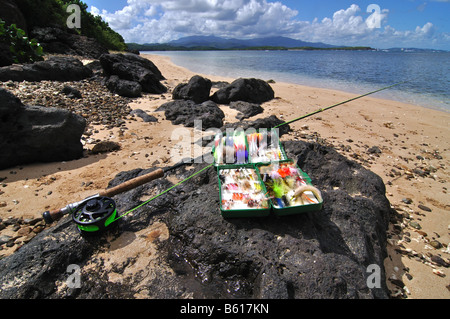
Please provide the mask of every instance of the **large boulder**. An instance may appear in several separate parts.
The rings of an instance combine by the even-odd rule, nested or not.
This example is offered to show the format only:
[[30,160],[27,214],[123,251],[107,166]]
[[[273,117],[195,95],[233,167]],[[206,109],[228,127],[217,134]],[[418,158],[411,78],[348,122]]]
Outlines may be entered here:
[[0,81],[6,81],[10,80],[15,81],[24,81],[37,82],[45,80],[56,81],[77,81],[88,78],[92,76],[92,72],[89,68],[85,67],[81,61],[72,57],[51,56],[47,60],[36,62],[31,64],[15,65],[6,66],[0,68]]
[[[345,158],[329,147],[297,141],[285,142],[286,151],[312,179],[313,184],[322,191],[324,203],[321,211],[282,217],[269,216],[265,218],[223,219],[219,210],[219,195],[217,171],[212,167],[162,195],[123,218],[106,234],[93,237],[81,238],[69,216],[53,227],[46,229],[12,255],[0,260],[0,298],[157,298],[248,298],[277,299],[298,298],[331,299],[388,298],[389,294],[387,287],[383,261],[386,257],[386,233],[391,212],[390,204],[385,195],[385,188],[381,178],[358,164]],[[193,169],[182,167],[167,173],[167,178],[159,179],[114,197],[119,211],[126,212],[142,202],[142,197],[155,192],[161,193],[173,185],[169,180],[182,180],[205,167],[209,164],[195,164]],[[130,179],[148,173],[153,170],[136,169],[120,173],[108,185],[113,187]],[[66,269],[71,263],[80,266],[80,288],[69,288],[66,284],[72,274]],[[379,287],[368,286],[368,278],[379,274]],[[371,273],[369,265],[378,265],[379,273]],[[167,230],[167,237],[161,236],[164,226]]]
[[16,165],[37,162],[42,162],[65,161],[80,158],[83,154],[83,147],[80,141],[86,125],[85,118],[62,109],[42,107],[43,106],[26,106],[22,104],[20,100],[7,90],[0,88],[0,147],[1,151],[0,160],[0,169],[11,167]]
[[187,127],[194,127],[196,121],[201,121],[202,129],[203,130],[210,128],[218,128],[222,127],[225,115],[221,109],[213,101],[207,101],[197,105],[194,101],[188,100],[176,100],[174,101],[163,104],[158,110],[164,110],[165,112],[166,119],[171,121],[175,125],[181,124]]
[[173,99],[177,100],[178,99],[191,100],[197,103],[201,103],[209,100],[210,92],[212,86],[212,82],[208,79],[205,78],[198,75],[195,75],[190,79],[188,83],[182,83],[176,86],[173,91]]
[[157,67],[149,60],[128,52],[127,54],[105,54],[100,57],[100,62],[106,76],[116,75],[121,79],[139,83],[141,86],[143,92],[158,94],[164,93],[168,90],[160,81],[165,79]]
[[211,100],[219,104],[228,104],[233,101],[243,101],[253,103],[263,103],[273,99],[274,97],[274,92],[271,86],[266,82],[262,80],[253,78],[247,79],[240,78],[234,81],[230,84],[223,88],[217,91],[212,95]]
[[109,52],[107,48],[101,44],[95,39],[79,35],[73,32],[68,32],[69,29],[64,29],[60,27],[53,26],[51,27],[35,27],[30,33],[31,37],[36,39],[41,45],[46,53],[51,53],[72,55],[76,55],[96,59],[98,59],[101,55]]

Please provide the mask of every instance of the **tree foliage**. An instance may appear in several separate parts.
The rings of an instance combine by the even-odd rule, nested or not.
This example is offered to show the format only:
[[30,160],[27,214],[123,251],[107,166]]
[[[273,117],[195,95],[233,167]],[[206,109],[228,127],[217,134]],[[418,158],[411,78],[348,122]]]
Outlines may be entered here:
[[11,57],[14,63],[25,63],[39,61],[43,60],[43,49],[35,39],[29,39],[26,35],[25,31],[19,28],[14,24],[7,26],[5,22],[0,18],[0,42],[5,43],[7,47],[9,47]]
[[127,49],[122,36],[110,28],[108,23],[102,20],[101,16],[95,16],[87,11],[88,5],[79,0],[15,0],[18,6],[26,19],[29,31],[35,27],[58,26],[67,28],[66,22],[71,13],[66,13],[67,7],[71,4],[77,4],[81,10],[81,29],[74,29],[78,34],[93,38],[106,47],[111,50],[117,50],[121,51]]

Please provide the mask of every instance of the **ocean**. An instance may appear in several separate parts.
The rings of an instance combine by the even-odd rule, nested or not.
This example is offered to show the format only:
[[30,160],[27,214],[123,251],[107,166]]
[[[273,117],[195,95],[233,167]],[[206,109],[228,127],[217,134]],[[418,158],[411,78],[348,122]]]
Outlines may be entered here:
[[169,51],[159,52],[152,51],[142,53],[162,55],[170,57],[173,63],[198,73],[234,78],[245,77],[250,77],[322,88],[334,89],[357,94],[363,94],[393,84],[404,81],[410,81],[394,88],[374,94],[373,97],[389,99],[443,111],[450,112],[450,52],[396,52],[374,51]]

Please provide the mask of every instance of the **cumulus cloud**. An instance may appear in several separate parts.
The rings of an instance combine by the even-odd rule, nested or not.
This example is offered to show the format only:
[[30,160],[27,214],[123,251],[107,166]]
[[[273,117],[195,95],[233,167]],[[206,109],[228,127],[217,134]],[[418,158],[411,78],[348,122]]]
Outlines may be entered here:
[[127,6],[115,12],[108,12],[91,6],[91,13],[101,16],[111,27],[122,35],[127,42],[148,43],[165,42],[189,35],[214,35],[218,36],[240,38],[263,37],[281,35],[313,42],[322,42],[339,45],[362,45],[375,46],[379,43],[384,44],[408,43],[412,40],[429,44],[436,43],[439,38],[448,38],[449,34],[437,34],[434,25],[429,22],[410,31],[398,31],[388,25],[389,10],[379,8],[369,8],[369,13],[354,4],[345,9],[336,11],[331,17],[326,17],[319,21],[316,17],[313,21],[302,21],[297,18],[299,12],[286,6],[280,2],[267,2],[267,0],[127,0]]

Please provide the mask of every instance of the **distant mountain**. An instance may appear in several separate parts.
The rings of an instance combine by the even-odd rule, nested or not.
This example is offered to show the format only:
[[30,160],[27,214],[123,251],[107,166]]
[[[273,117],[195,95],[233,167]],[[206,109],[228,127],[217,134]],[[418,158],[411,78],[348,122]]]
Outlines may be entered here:
[[185,37],[166,43],[166,44],[174,46],[183,46],[188,48],[197,47],[211,47],[219,49],[243,49],[251,47],[274,47],[295,48],[302,47],[325,48],[332,48],[336,46],[320,43],[307,42],[286,37],[279,36],[275,37],[270,37],[250,39],[229,39],[213,36],[188,36],[190,37]]
[[286,49],[295,48],[318,49],[331,49],[339,47],[319,42],[317,43],[303,41],[281,36],[250,39],[229,39],[213,36],[188,36],[165,43],[155,43],[145,44],[127,43],[129,49],[143,51],[163,51],[186,50],[234,50],[257,49]]

